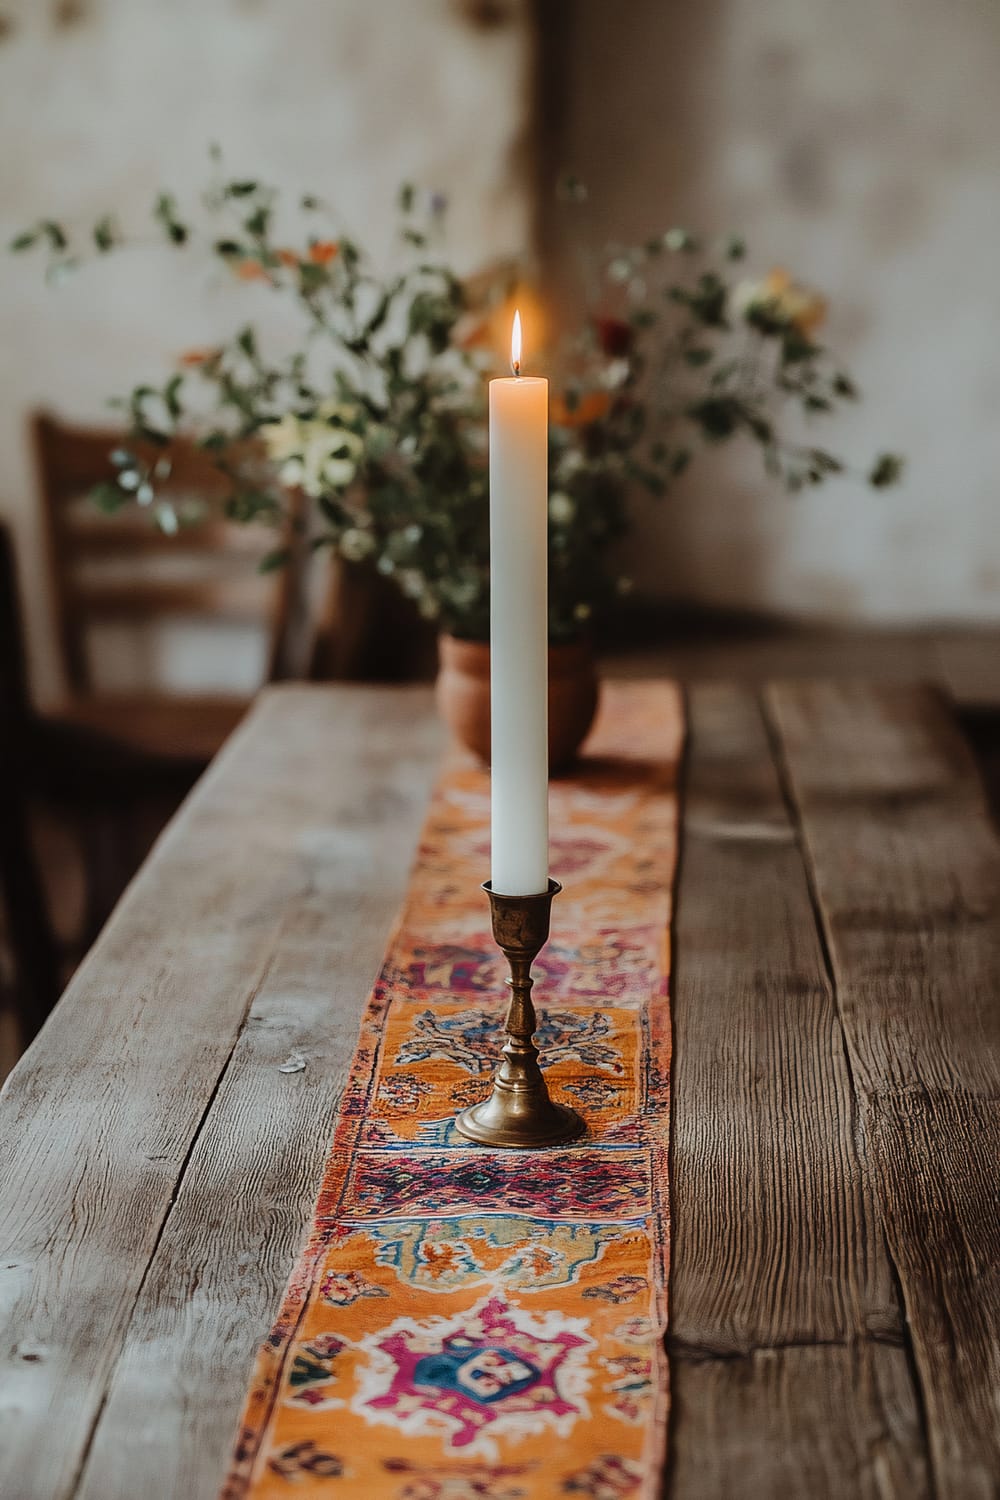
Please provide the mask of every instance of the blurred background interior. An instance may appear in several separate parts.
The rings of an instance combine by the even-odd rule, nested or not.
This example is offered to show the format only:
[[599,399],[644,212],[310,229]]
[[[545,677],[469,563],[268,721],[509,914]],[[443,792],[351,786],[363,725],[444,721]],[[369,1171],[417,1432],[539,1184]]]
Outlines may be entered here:
[[[1000,545],[995,478],[1000,470],[1000,363],[992,317],[997,290],[1000,13],[993,1],[825,0],[620,0],[69,0],[0,0],[0,239],[54,213],[92,223],[106,208],[146,204],[164,184],[180,197],[202,189],[208,143],[221,142],[231,163],[295,192],[321,190],[376,255],[390,255],[398,185],[405,178],[448,195],[448,250],[463,275],[526,249],[536,256],[556,314],[571,317],[577,273],[550,185],[567,168],[589,185],[585,236],[637,240],[673,221],[746,234],[757,270],[786,265],[830,298],[826,330],[869,398],[837,419],[837,447],[866,454],[882,444],[907,455],[906,481],[882,492],[849,477],[820,491],[787,496],[738,443],[682,480],[627,543],[623,562],[636,588],[602,645],[610,670],[758,678],[802,674],[934,679],[955,697],[988,774],[995,773],[1000,739]],[[89,266],[66,288],[47,286],[36,261],[6,256],[0,276],[0,765],[2,1061],[36,1028],[158,831],[265,681],[280,675],[398,678],[434,672],[434,632],[397,629],[396,606],[343,583],[304,612],[284,573],[255,573],[256,535],[221,523],[176,540],[124,522],[96,537],[80,497],[102,474],[115,433],[106,398],[230,331],[252,287],[220,288],[200,263],[123,254],[113,272]],[[181,463],[189,486],[214,483],[195,450]]]

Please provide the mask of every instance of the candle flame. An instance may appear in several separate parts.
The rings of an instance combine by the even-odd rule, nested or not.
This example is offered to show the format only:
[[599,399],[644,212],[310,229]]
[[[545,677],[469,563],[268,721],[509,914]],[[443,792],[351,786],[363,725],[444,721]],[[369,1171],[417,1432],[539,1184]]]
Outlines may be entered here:
[[511,364],[513,372],[516,378],[520,374],[522,339],[521,319],[519,310],[515,309],[512,326],[511,345]]

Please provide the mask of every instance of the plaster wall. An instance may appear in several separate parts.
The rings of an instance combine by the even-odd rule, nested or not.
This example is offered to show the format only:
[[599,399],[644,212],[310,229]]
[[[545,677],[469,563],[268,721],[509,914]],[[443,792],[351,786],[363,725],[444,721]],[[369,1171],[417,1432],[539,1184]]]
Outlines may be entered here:
[[[189,203],[209,179],[208,143],[219,142],[235,175],[279,182],[293,201],[303,191],[317,192],[335,206],[343,226],[385,255],[395,233],[395,192],[404,178],[449,195],[449,240],[463,269],[521,247],[530,231],[525,132],[530,103],[530,30],[526,0],[177,0],[5,0],[0,21],[0,244],[41,215],[87,226],[108,208],[118,211],[126,227],[148,226],[148,207],[161,187]],[[163,379],[179,351],[211,341],[261,310],[253,288],[236,288],[201,262],[152,247],[89,266],[58,290],[43,286],[40,260],[3,256],[0,275],[0,511],[14,522],[26,600],[34,681],[43,701],[59,692],[25,419],[31,407],[47,406],[74,420],[107,420],[106,397],[152,375]],[[262,664],[262,644],[201,630],[172,643],[172,660],[147,659],[147,672],[198,677],[200,684],[251,688]]]
[[[833,450],[862,461],[881,447],[903,451],[910,467],[902,488],[879,493],[852,479],[794,499],[773,491],[751,450],[697,468],[651,517],[630,562],[639,585],[653,594],[839,621],[997,620],[1000,616],[1000,369],[997,282],[1000,208],[1000,7],[983,0],[707,0],[685,5],[653,0],[573,0],[560,7],[560,36],[550,39],[550,161],[576,170],[589,185],[592,237],[639,238],[675,222],[709,231],[743,230],[751,247],[750,271],[781,265],[827,294],[831,308],[825,336],[857,376],[867,399],[848,417],[817,426]],[[556,222],[546,229],[550,276],[556,286],[572,282],[571,254]]]

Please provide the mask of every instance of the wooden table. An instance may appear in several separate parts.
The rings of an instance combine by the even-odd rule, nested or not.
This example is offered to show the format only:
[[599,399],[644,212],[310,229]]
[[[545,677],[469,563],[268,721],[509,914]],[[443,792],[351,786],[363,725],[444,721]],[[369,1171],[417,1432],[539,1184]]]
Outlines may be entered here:
[[[985,1497],[1000,1494],[1000,1048],[1000,853],[969,755],[943,703],[925,689],[802,682],[754,690],[702,685],[690,689],[675,940],[673,1153],[672,1422],[665,1490],[672,1497]],[[48,1024],[0,1094],[0,1487],[4,1500],[215,1500],[257,1343],[275,1311],[310,1212],[365,997],[401,897],[442,739],[424,689],[284,688],[267,692],[164,836]],[[279,1071],[294,1050],[308,1058],[303,1072]]]

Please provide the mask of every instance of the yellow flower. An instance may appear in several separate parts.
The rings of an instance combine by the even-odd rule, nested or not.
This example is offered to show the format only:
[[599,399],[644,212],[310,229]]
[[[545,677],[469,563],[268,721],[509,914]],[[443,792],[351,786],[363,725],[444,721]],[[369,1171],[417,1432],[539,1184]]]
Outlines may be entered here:
[[732,298],[734,309],[738,314],[752,321],[754,313],[758,313],[793,328],[805,338],[809,338],[824,322],[827,310],[826,301],[819,293],[795,283],[786,269],[778,267],[771,270],[765,278],[756,282],[746,281],[739,283],[734,290]]
[[299,454],[303,444],[302,423],[291,413],[286,413],[279,421],[265,423],[262,427],[261,432],[269,458],[278,464]]

